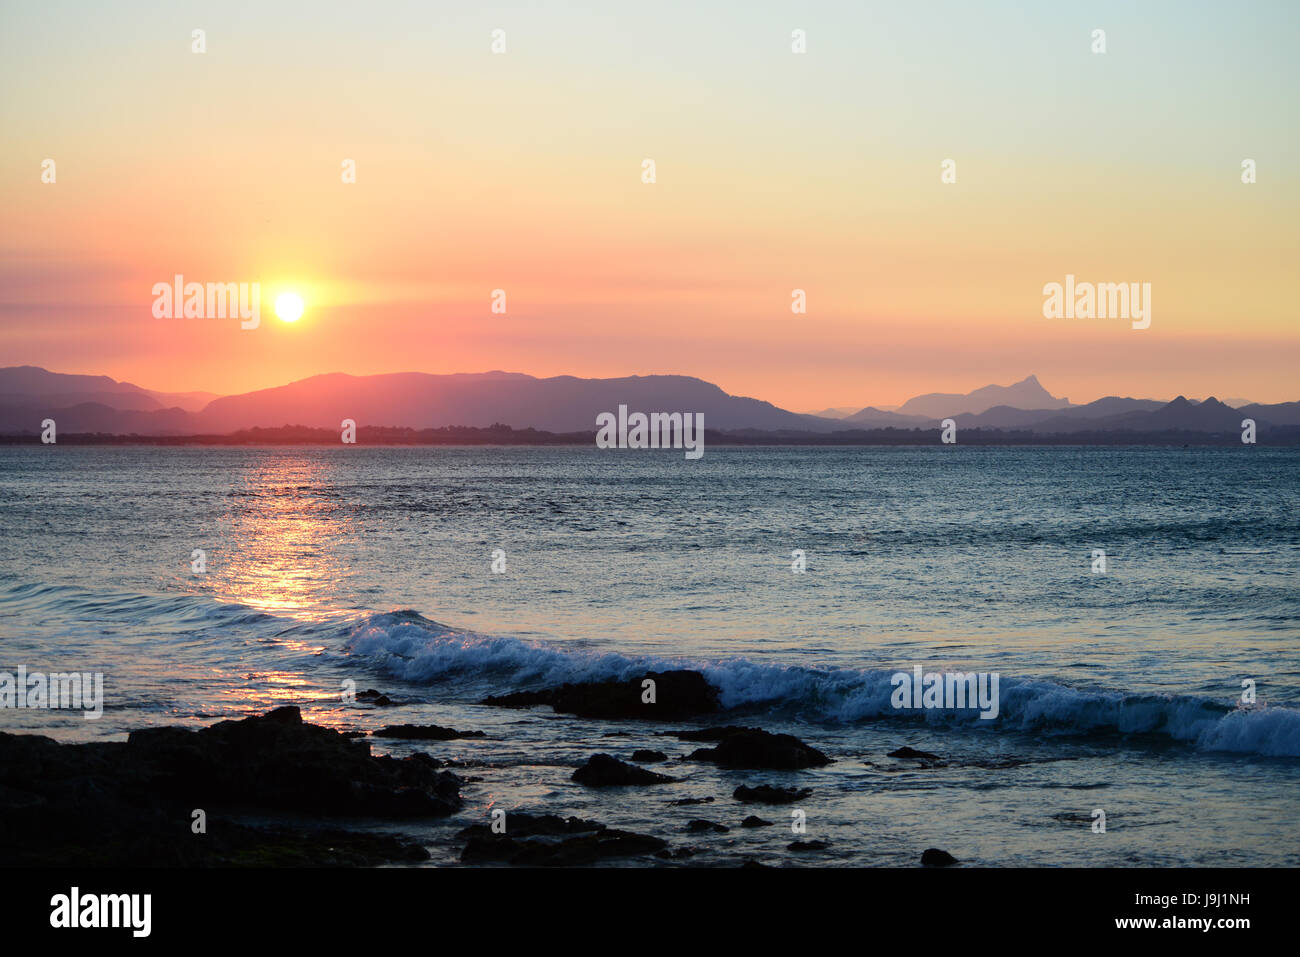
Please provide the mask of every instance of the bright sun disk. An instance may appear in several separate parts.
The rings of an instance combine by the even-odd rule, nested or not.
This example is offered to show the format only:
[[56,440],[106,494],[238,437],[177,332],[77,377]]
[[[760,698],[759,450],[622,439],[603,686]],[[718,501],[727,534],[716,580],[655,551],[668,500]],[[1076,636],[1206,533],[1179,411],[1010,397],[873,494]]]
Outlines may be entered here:
[[298,294],[291,292],[285,292],[278,296],[275,302],[275,312],[278,318],[287,322],[293,322],[300,318],[304,309],[303,299]]

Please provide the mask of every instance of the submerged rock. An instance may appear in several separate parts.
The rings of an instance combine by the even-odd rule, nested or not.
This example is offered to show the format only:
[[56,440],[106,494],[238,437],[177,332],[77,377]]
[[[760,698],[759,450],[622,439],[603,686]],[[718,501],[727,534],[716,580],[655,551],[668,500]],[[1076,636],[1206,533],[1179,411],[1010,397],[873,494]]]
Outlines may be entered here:
[[957,859],[947,852],[943,850],[935,848],[929,848],[924,851],[921,857],[921,865],[925,867],[945,867],[954,865],[959,863]]
[[759,817],[754,815],[750,815],[743,819],[741,823],[741,827],[748,828],[774,826],[774,822],[768,821]]
[[[718,690],[708,683],[700,672],[689,670],[651,672],[626,681],[614,680],[561,685],[557,688],[519,692],[486,698],[481,704],[517,708],[549,705],[554,711],[588,718],[674,721],[718,711]],[[644,701],[646,679],[654,682],[655,700],[651,704]]]
[[905,746],[888,753],[887,756],[895,758],[916,759],[931,760],[936,761],[941,760],[938,755],[928,752],[915,749]]
[[800,852],[825,850],[829,847],[829,843],[821,840],[815,840],[813,841],[795,841],[786,846],[788,850]]
[[607,754],[600,753],[591,756],[586,764],[574,771],[572,780],[585,785],[594,787],[661,784],[677,780],[621,761]]
[[721,736],[714,748],[696,749],[685,760],[710,762],[731,768],[788,770],[822,766],[831,763],[831,759],[792,735],[771,733],[760,729],[738,729]]
[[399,724],[386,726],[374,732],[373,737],[394,738],[416,740],[444,740],[479,738],[486,738],[485,733],[480,731],[459,731],[455,729],[432,725]]
[[735,789],[733,793],[733,798],[739,801],[747,803],[789,804],[807,797],[811,794],[811,790],[806,788],[801,789],[792,787],[784,788],[771,786],[763,784],[752,787],[743,785]]
[[691,833],[702,833],[706,832],[717,833],[724,833],[729,832],[730,828],[719,823],[701,819],[696,819],[688,823],[686,830]]
[[631,760],[635,762],[644,763],[659,763],[667,760],[667,756],[664,752],[650,749],[636,749],[633,754]]

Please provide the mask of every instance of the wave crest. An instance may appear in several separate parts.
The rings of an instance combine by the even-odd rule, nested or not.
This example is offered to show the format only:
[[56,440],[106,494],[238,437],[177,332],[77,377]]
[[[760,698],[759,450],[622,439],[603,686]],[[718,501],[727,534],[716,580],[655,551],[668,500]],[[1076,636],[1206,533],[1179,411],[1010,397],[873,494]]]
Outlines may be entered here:
[[1231,708],[1221,702],[1203,697],[1085,690],[1038,678],[1001,677],[1000,716],[985,722],[968,710],[932,709],[901,713],[891,705],[892,677],[898,670],[823,669],[765,663],[744,658],[706,660],[561,649],[545,643],[459,631],[407,611],[371,616],[352,630],[344,650],[367,658],[400,679],[422,684],[472,676],[514,690],[521,687],[636,677],[648,670],[696,669],[718,688],[723,708],[780,710],[805,719],[846,723],[874,720],[922,720],[935,725],[964,725],[999,730],[1068,735],[1134,734],[1160,736],[1201,749],[1274,757],[1300,757],[1300,710],[1285,707]]

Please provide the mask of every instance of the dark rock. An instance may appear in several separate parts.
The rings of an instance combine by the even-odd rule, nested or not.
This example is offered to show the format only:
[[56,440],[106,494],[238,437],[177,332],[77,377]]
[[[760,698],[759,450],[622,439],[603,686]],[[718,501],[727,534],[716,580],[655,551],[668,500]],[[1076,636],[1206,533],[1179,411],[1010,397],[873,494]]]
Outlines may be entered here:
[[686,806],[713,803],[715,798],[711,796],[701,798],[686,798],[670,801],[670,804],[676,806]]
[[773,826],[775,822],[771,822],[754,815],[750,815],[741,822],[741,826],[745,828],[753,828],[758,827]]
[[[0,734],[0,860],[15,865],[74,858],[87,866],[355,866],[425,858],[423,848],[393,836],[324,830],[303,815],[396,818],[446,816],[460,808],[459,780],[425,756],[401,760],[371,756],[369,745],[332,730],[303,723],[298,708],[290,707],[240,721],[225,721],[198,731],[162,727],[132,733],[127,741],[63,745],[41,736]],[[262,818],[267,811],[295,813],[293,823],[254,827],[239,820],[242,814]],[[192,833],[192,811],[198,807],[207,810],[207,833]]]
[[686,830],[691,833],[701,833],[705,832],[718,833],[724,833],[730,830],[727,826],[699,818],[688,823]]
[[687,756],[687,760],[712,762],[726,767],[752,769],[798,769],[821,766],[831,763],[830,758],[791,735],[770,733],[759,729],[743,729],[723,736],[714,748],[696,750]]
[[[609,719],[681,720],[696,715],[713,713],[718,710],[718,691],[697,671],[679,670],[664,672],[650,672],[630,680],[565,684],[557,688],[514,693],[486,698],[482,704],[516,708],[549,705],[556,711],[588,718]],[[642,682],[647,679],[655,681],[656,699],[653,704],[644,703]]]
[[648,749],[636,749],[632,756],[632,761],[643,763],[654,763],[666,761],[667,757],[665,753],[660,751]]
[[381,693],[374,689],[369,689],[356,695],[356,700],[360,702],[368,702],[378,707],[394,705],[387,695]]
[[765,784],[752,787],[742,785],[733,791],[733,798],[739,801],[748,803],[787,804],[806,798],[811,794],[811,790],[806,788],[800,789],[792,787],[786,788],[770,786]]
[[607,754],[594,754],[587,763],[573,772],[572,780],[588,786],[595,787],[634,785],[647,785],[671,782],[675,779],[621,761]]
[[888,757],[898,758],[931,760],[936,761],[940,760],[939,755],[905,746],[887,754]]
[[825,850],[830,846],[827,842],[819,840],[809,841],[810,842],[798,841],[793,842],[786,846],[788,850],[799,852]]
[[445,762],[435,758],[423,752],[415,752],[410,757],[410,759],[424,764],[432,769],[438,769],[444,767],[451,766],[453,762]]
[[921,865],[925,867],[945,867],[954,865],[960,862],[947,852],[943,850],[935,848],[929,848],[924,851],[921,857]]
[[326,814],[388,817],[392,818],[446,816],[460,809],[459,780],[449,772],[436,770],[428,756],[401,758],[371,756],[368,742],[354,741],[333,730],[303,723],[298,708],[290,706],[238,721],[224,721],[198,732],[168,727],[131,732],[126,745],[127,762],[151,774],[154,788],[194,807],[223,804]]
[[487,736],[482,731],[461,731],[435,725],[424,725],[401,724],[387,726],[372,733],[374,737],[394,738],[416,740],[446,740],[476,738],[483,738]]

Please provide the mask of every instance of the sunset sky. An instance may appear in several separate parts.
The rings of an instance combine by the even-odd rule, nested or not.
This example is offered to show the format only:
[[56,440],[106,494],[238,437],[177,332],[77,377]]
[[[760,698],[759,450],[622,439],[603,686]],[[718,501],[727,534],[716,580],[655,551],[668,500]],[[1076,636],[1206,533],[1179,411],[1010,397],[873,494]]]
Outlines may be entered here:
[[[519,371],[541,376],[685,373],[797,410],[899,403],[918,392],[959,391],[1036,374],[1049,390],[1079,403],[1109,394],[1300,400],[1297,265],[1300,261],[1299,3],[881,3],[543,2],[522,4],[305,2],[119,3],[7,0],[0,10],[0,363],[105,375],[160,390],[238,393],[320,373]],[[1042,287],[1070,273],[1086,281],[1151,283],[1152,327],[1135,331],[1126,320],[1045,320]],[[152,286],[179,273],[193,281],[261,283],[261,327],[242,331],[237,320],[154,318]],[[302,295],[307,312],[293,325],[276,320],[270,304],[285,289]],[[807,290],[808,314],[791,314],[792,289]],[[940,163],[956,160],[957,183],[940,183]],[[807,31],[807,54],[791,53],[793,29]],[[1258,183],[1241,183],[1244,158],[1256,160]],[[507,314],[490,313],[495,288],[507,292]],[[192,30],[206,30],[206,53],[191,53]],[[505,30],[507,53],[491,53],[492,30]],[[1106,54],[1090,52],[1095,28],[1106,30]],[[657,183],[641,182],[642,160],[655,160]],[[356,184],[341,182],[343,160],[356,160]],[[42,160],[56,161],[56,183],[41,182]]]

